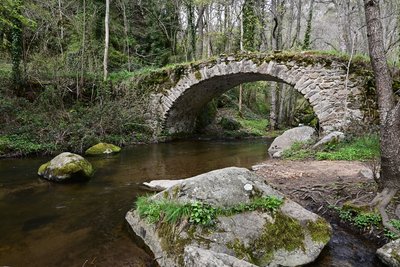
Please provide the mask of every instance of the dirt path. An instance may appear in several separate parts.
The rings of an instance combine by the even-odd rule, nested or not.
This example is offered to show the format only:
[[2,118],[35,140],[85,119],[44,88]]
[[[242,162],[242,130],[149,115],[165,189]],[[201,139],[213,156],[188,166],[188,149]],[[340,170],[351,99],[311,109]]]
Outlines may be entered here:
[[325,208],[331,205],[340,205],[348,200],[362,197],[366,201],[373,198],[377,190],[370,167],[365,163],[355,161],[351,162],[347,161],[297,161],[275,160],[268,160],[259,165],[253,166],[253,169],[259,174],[264,177],[267,182],[276,188],[304,206],[313,210]]

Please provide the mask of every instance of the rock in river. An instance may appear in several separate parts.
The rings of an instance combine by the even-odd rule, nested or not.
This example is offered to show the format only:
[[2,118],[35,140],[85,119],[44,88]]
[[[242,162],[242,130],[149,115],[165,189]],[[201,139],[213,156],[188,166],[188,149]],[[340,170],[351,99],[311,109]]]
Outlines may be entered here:
[[38,175],[46,179],[60,182],[78,180],[88,179],[94,174],[94,170],[90,162],[89,162],[81,156],[79,155],[67,152],[65,152],[60,154],[54,158],[50,161],[40,166],[38,171]]
[[116,153],[120,152],[121,148],[115,145],[106,143],[99,143],[95,145],[86,150],[85,153],[87,155],[98,155],[107,154]]
[[[329,240],[331,235],[331,227],[323,218],[303,208],[263,182],[263,178],[244,168],[231,167],[202,174],[185,180],[147,199],[148,203],[166,203],[200,207],[193,216],[199,216],[206,208],[218,210],[231,210],[227,213],[218,212],[211,227],[194,223],[190,214],[188,218],[184,217],[173,223],[169,222],[161,216],[158,220],[152,222],[139,209],[127,212],[126,219],[133,230],[147,245],[152,251],[160,266],[290,266],[295,266],[307,264],[315,260]],[[279,201],[279,205],[275,206],[275,210],[252,208],[256,200],[273,199]]]
[[280,157],[283,151],[290,148],[295,142],[306,142],[310,141],[315,137],[316,133],[315,129],[311,127],[307,126],[300,126],[302,127],[297,127],[286,131],[281,135],[276,138],[270,146],[268,150],[269,155],[273,157]]
[[377,250],[377,254],[380,259],[387,265],[393,267],[400,267],[400,239],[398,239],[388,243],[382,247]]

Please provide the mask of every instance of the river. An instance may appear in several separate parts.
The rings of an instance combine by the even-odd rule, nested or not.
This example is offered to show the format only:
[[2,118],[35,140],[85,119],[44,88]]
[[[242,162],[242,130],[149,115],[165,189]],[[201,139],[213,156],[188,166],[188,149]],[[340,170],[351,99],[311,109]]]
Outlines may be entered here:
[[[55,184],[39,179],[36,174],[38,167],[51,158],[2,159],[0,165],[0,266],[148,266],[152,266],[153,259],[136,244],[131,237],[124,220],[125,213],[132,207],[137,196],[146,193],[139,187],[142,182],[158,179],[178,179],[192,176],[215,169],[231,166],[250,167],[266,159],[267,142],[262,140],[248,141],[187,141],[135,146],[123,149],[122,153],[110,157],[88,158],[96,170],[95,176],[87,183],[79,184]],[[374,255],[376,247],[357,235],[346,232],[337,225],[333,225],[335,230],[333,238],[316,263],[309,266],[382,266]]]

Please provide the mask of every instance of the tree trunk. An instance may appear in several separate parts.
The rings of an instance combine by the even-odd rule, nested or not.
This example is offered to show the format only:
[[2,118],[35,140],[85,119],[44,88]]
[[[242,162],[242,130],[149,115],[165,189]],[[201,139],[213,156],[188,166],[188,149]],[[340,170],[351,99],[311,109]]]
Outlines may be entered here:
[[380,115],[381,158],[381,187],[386,188],[400,188],[399,178],[400,180],[400,138],[397,136],[400,131],[400,103],[396,104],[392,89],[392,80],[384,51],[382,28],[382,24],[380,18],[379,0],[364,0],[366,18],[368,35],[369,51],[376,82],[376,86],[378,97],[378,104]]
[[278,124],[281,128],[282,126],[287,124],[286,115],[287,114],[286,111],[287,98],[288,92],[286,84],[279,83],[278,86],[279,93],[280,97],[279,102],[278,123]]
[[242,102],[243,90],[243,86],[241,83],[239,86],[239,105],[238,103],[239,107],[239,115],[242,116]]
[[206,40],[207,50],[207,56],[208,58],[211,57],[212,53],[211,48],[211,19],[210,21],[211,13],[210,15],[211,11],[212,3],[206,7],[206,14],[207,30],[207,36]]
[[340,47],[341,51],[343,52],[350,53],[351,46],[350,41],[351,43],[350,19],[350,2],[348,1],[335,1],[335,5],[338,13],[338,17],[339,25],[341,30]]
[[122,9],[123,17],[125,43],[124,44],[124,53],[127,55],[128,71],[131,71],[130,49],[129,38],[129,25],[127,17],[126,10],[125,0],[120,0],[120,4]]
[[106,4],[105,23],[105,43],[104,54],[103,65],[104,75],[103,80],[106,81],[108,76],[108,60],[109,42],[109,14],[110,4],[110,0],[106,0]]
[[290,3],[289,12],[288,23],[288,27],[286,35],[286,38],[284,46],[288,48],[291,48],[292,32],[293,25],[294,21],[294,7],[295,3],[291,1]]
[[194,60],[196,57],[196,32],[194,18],[194,9],[192,1],[188,1],[186,5],[187,11],[188,32],[187,36],[188,42],[188,56],[189,60]]
[[[272,45],[273,49],[278,50],[282,50],[282,31],[283,27],[282,27],[284,8],[282,0],[272,0],[271,4],[271,8],[273,16],[274,24],[272,32]],[[270,100],[271,100],[270,107],[271,105],[270,112],[270,130],[274,130],[278,128],[278,122],[280,107],[280,94],[282,98],[280,90],[280,85],[276,82],[272,83],[270,94],[271,94]]]
[[297,8],[296,25],[296,30],[294,38],[292,42],[292,47],[297,45],[296,42],[298,43],[300,31],[301,29],[301,23],[302,5],[302,0],[298,0],[297,4]]
[[199,41],[198,58],[202,59],[203,58],[204,50],[204,17],[205,7],[206,6],[202,5],[199,10],[198,13],[198,17],[197,26],[199,33]]
[[80,95],[80,88],[82,88],[84,83],[84,76],[85,62],[85,58],[86,32],[86,0],[83,0],[83,16],[82,35],[82,42],[81,47],[82,45],[81,63],[81,67],[80,82],[78,88],[77,86],[76,98],[79,99]]
[[270,88],[270,102],[271,100],[270,107],[270,130],[276,130],[277,128],[277,90],[278,90],[276,82],[272,82]]
[[357,0],[357,5],[359,21],[359,28],[361,32],[361,52],[364,54],[366,54],[368,50],[367,37],[367,35],[366,30],[364,26],[366,22],[365,21],[365,15],[363,12],[363,5],[362,0]]
[[311,0],[309,10],[307,21],[306,31],[305,32],[303,44],[303,50],[307,50],[310,49],[311,42],[311,38],[312,22],[313,16],[314,0]]

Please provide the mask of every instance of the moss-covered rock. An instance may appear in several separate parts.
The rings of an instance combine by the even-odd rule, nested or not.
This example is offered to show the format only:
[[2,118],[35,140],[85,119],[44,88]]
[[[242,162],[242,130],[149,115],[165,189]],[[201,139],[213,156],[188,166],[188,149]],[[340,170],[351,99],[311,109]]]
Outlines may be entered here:
[[100,143],[91,147],[85,151],[85,154],[88,155],[96,155],[107,154],[116,153],[120,152],[121,148],[115,145],[106,143]]
[[67,152],[64,152],[54,158],[50,161],[46,163],[41,165],[38,170],[38,175],[46,179],[59,182],[82,180],[87,180],[93,176],[94,170],[90,162],[89,162],[81,156],[79,155]]
[[[160,266],[300,266],[314,261],[331,237],[331,227],[324,219],[306,210],[296,203],[286,198],[264,182],[262,178],[246,169],[232,167],[207,173],[183,180],[178,184],[146,199],[161,203],[156,209],[153,205],[144,205],[137,203],[136,210],[128,212],[126,219],[136,234],[141,237],[153,252]],[[272,211],[268,209],[253,209],[244,207],[255,207],[254,197],[272,197],[282,202]],[[199,218],[205,215],[212,219],[214,223],[206,224],[195,224],[192,216]],[[191,246],[202,249],[205,256],[198,257],[198,253],[190,253],[186,250]],[[195,202],[201,200],[203,204],[196,206],[195,212],[188,210],[186,204]],[[143,215],[153,213],[154,209],[158,211],[150,217],[159,217],[151,221]],[[173,217],[180,212],[183,216],[173,221],[167,219]],[[193,265],[193,262],[202,262],[202,265]],[[212,265],[213,262],[219,262],[219,265]],[[226,260],[229,264],[221,264]],[[187,213],[191,217],[184,217]],[[226,213],[220,211],[230,210]]]

